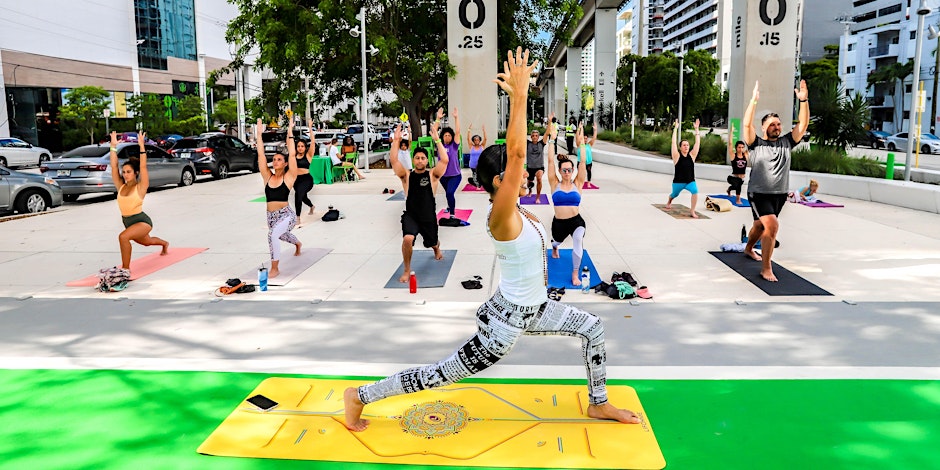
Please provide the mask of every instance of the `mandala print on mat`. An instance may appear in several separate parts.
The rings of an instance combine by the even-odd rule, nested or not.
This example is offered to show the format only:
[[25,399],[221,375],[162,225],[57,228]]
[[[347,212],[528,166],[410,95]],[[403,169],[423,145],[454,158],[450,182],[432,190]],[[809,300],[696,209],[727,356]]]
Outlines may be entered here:
[[399,421],[403,431],[415,436],[430,439],[456,434],[465,428],[472,419],[463,406],[441,401],[427,402],[415,405],[404,412]]

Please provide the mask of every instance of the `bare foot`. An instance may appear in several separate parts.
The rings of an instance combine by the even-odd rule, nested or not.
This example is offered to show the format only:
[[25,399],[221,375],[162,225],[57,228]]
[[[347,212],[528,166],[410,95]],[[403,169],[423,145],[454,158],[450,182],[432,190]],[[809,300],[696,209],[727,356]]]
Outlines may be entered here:
[[277,277],[279,274],[279,269],[275,268],[271,268],[268,273],[268,277],[269,279]]
[[168,253],[169,244],[167,241],[163,246],[160,255],[163,256],[167,255]]
[[752,248],[751,250],[747,250],[744,252],[746,256],[748,256],[754,260],[758,261],[762,261],[762,256],[754,251]]
[[699,218],[697,212],[693,211],[690,213],[690,217],[695,219]]
[[556,259],[560,258],[560,256],[559,251],[557,247],[553,247],[552,250],[552,257]]
[[361,416],[364,406],[364,404],[359,400],[357,388],[349,387],[344,392],[345,424],[348,429],[355,432],[360,432],[366,430],[370,422],[368,419],[362,419]]
[[667,203],[667,205],[665,205],[665,209],[667,210],[671,210],[672,208],[671,203]]
[[441,250],[437,247],[434,247],[433,250],[434,250],[435,260],[441,260],[443,259],[443,255]]
[[589,405],[587,412],[589,417],[597,419],[604,419],[615,420],[627,424],[639,424],[641,421],[639,417],[633,412],[629,410],[616,408],[608,402],[601,405]]
[[730,196],[730,189],[726,191],[726,193],[729,197]]
[[311,206],[309,211],[308,214],[309,215],[314,215],[315,206]]
[[300,256],[301,252],[302,243],[298,242],[295,246],[295,255],[293,256]]
[[777,282],[778,280],[774,274],[773,275],[772,269],[762,269],[760,273],[763,279],[768,281],[771,282]]
[[573,271],[572,276],[572,284],[575,286],[581,286],[581,282],[579,277],[579,273],[577,271]]
[[401,283],[405,283],[409,282],[410,274],[411,273],[406,271],[399,279],[400,284]]
[[737,206],[738,205],[741,205],[742,203],[741,199],[739,197],[736,201]]
[[539,198],[537,196],[534,200],[534,204],[540,204]]

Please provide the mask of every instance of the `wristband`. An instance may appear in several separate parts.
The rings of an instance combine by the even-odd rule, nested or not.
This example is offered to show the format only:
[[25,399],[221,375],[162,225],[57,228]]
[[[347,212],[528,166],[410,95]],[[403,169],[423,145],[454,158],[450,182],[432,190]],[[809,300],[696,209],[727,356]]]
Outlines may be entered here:
[[757,100],[753,99],[751,101],[752,104],[756,105],[758,102]]
[[435,143],[439,143],[437,144],[441,143],[441,140],[439,139],[433,139],[434,144]]
[[117,152],[117,147],[112,147],[114,146],[110,147],[110,150],[114,152]]
[[808,99],[802,99],[804,100],[799,100],[800,103],[803,103],[808,102]]

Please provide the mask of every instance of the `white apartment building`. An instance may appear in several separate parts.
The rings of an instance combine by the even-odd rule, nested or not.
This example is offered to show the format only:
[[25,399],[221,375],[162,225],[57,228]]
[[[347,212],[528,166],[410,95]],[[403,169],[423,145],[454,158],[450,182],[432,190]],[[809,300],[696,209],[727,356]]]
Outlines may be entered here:
[[[898,63],[905,63],[914,57],[915,51],[917,18],[913,10],[911,19],[906,19],[903,13],[895,15],[897,0],[892,2],[859,0],[855,4],[861,4],[865,11],[854,16],[863,20],[856,24],[857,32],[849,36],[840,38],[840,74],[847,93],[852,94],[858,92],[869,99],[872,115],[873,128],[891,133],[906,131],[910,128],[908,121],[913,85],[913,75],[909,75],[902,85],[901,96],[896,96],[896,83],[884,83],[868,86],[867,77],[872,71]],[[921,119],[923,132],[929,132],[938,125],[931,122],[931,111],[936,98],[933,94],[934,81],[936,77],[936,57],[931,53],[936,47],[935,43],[928,41],[925,36],[921,59],[920,75],[926,95],[925,112]],[[870,17],[873,11],[876,18],[894,17],[896,22],[861,28],[861,26],[875,24]],[[924,18],[927,25],[940,23],[940,13],[935,9]],[[893,12],[882,16],[878,15],[881,10]]]
[[621,12],[618,16],[618,23],[624,23],[617,31],[617,48],[616,50],[618,61],[627,54],[633,53],[632,49],[633,45],[633,11],[628,9]]
[[[3,77],[0,88],[0,137],[11,135],[55,151],[62,149],[62,137],[58,122],[58,109],[67,90],[83,86],[99,86],[111,93],[111,116],[115,118],[127,117],[126,99],[134,93],[157,94],[171,112],[176,100],[188,95],[200,93],[208,74],[227,65],[231,61],[230,48],[224,37],[227,23],[238,14],[236,8],[225,0],[112,0],[106,3],[98,2],[47,0],[32,0],[28,2],[5,2],[0,23],[0,68]],[[248,71],[244,87],[249,98],[260,93],[262,76]],[[217,81],[218,90],[234,97],[235,76],[231,73]]]
[[731,52],[730,48],[731,21],[724,21],[731,18],[731,1],[707,0],[675,0],[666,2],[663,11],[663,50],[675,52],[695,50],[706,50],[722,63],[716,80],[723,88],[727,88]]
[[[873,28],[877,26],[892,23],[897,23],[905,20],[908,14],[913,14],[914,12],[910,10],[910,0],[854,0],[853,5],[852,16],[855,23],[852,28],[852,32],[856,32]],[[916,8],[918,1],[914,0],[914,8]]]
[[582,85],[594,86],[594,48],[595,42],[593,39],[582,49],[581,62],[581,81]]

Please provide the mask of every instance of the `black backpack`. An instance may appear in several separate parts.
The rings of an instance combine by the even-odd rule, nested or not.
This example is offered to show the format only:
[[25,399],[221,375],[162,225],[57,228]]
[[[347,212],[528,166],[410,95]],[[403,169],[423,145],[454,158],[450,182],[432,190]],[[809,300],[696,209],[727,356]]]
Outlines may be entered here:
[[339,211],[335,209],[329,209],[321,218],[322,221],[335,221],[339,220]]

